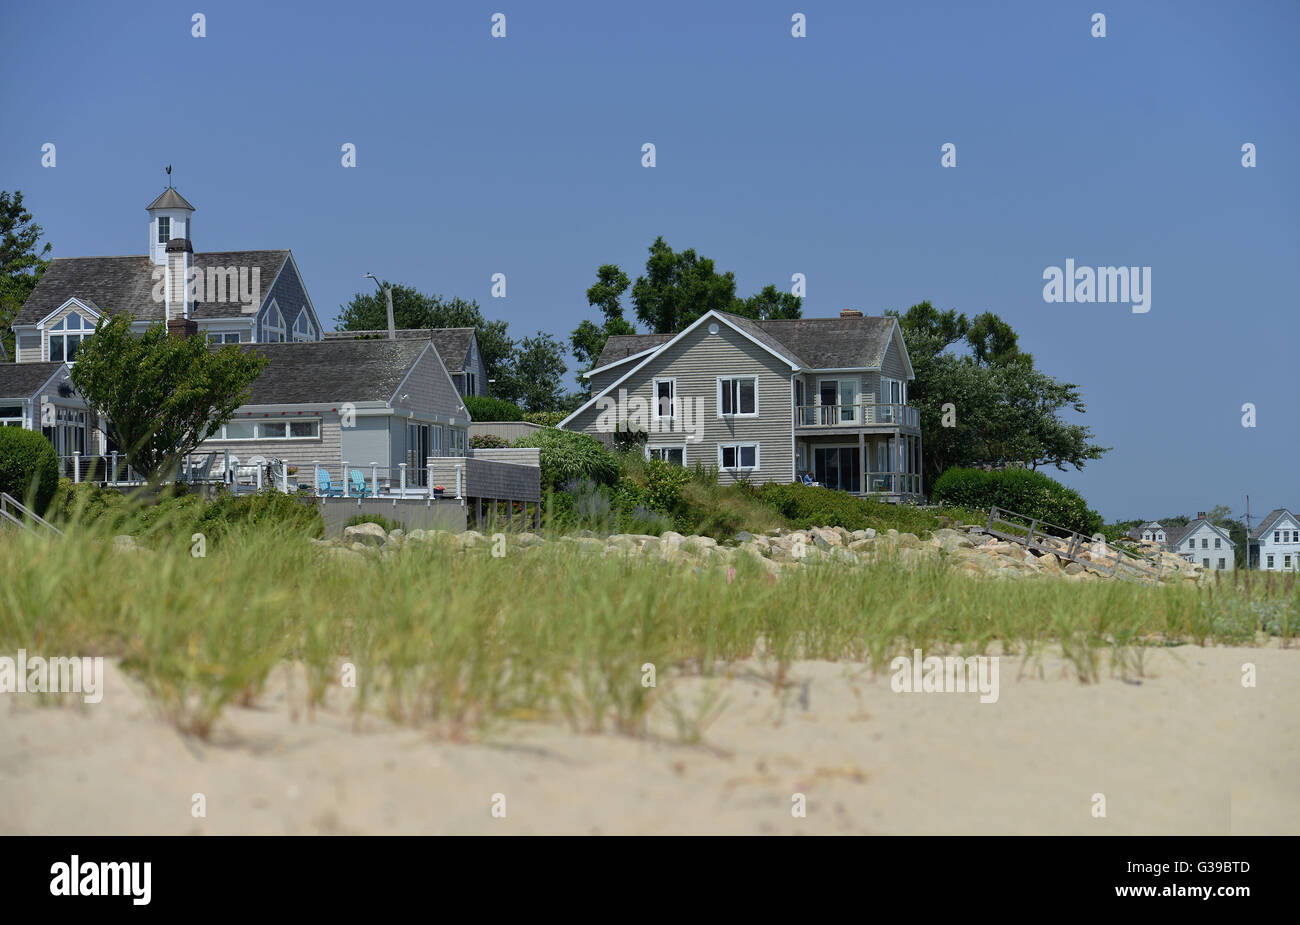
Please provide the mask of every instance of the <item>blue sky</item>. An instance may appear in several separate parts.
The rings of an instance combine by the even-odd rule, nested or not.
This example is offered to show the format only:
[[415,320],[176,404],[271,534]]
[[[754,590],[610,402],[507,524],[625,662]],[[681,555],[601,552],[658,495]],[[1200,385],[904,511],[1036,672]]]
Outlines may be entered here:
[[[1098,441],[1115,449],[1081,473],[1057,474],[1109,518],[1190,513],[1223,503],[1238,511],[1300,506],[1300,325],[1294,276],[1299,266],[1300,3],[990,3],[662,2],[316,3],[295,8],[199,0],[185,8],[173,3],[65,3],[3,8],[1,189],[20,189],[59,257],[145,252],[146,205],[165,185],[162,166],[174,163],[176,187],[196,206],[196,250],[292,248],[318,311],[329,321],[371,272],[438,293],[473,298],[519,336],[543,329],[564,338],[590,310],[583,295],[600,263],[616,262],[635,278],[656,235],[734,270],[742,296],[805,273],[807,318],[855,307],[871,314],[925,300],[973,314],[992,309],[1011,323],[1046,372],[1081,385]],[[1046,304],[1041,273],[1070,259],[1081,265],[1152,266],[1151,311],[1135,315],[1126,304]],[[490,298],[491,275],[507,274],[507,299]],[[191,38],[191,12],[206,14],[207,38]],[[957,145],[957,168],[940,167],[940,145]],[[807,38],[790,37],[792,13],[807,15]],[[57,144],[57,167],[39,166],[44,142]],[[506,13],[506,38],[490,37],[491,15]],[[357,145],[357,168],[339,165],[344,142]],[[1256,403],[1258,427],[1241,427],[1243,403]],[[1090,36],[1092,13],[1106,14],[1107,37]],[[642,143],[657,145],[657,167],[641,167]],[[1243,143],[1257,145],[1258,167],[1242,168]]]

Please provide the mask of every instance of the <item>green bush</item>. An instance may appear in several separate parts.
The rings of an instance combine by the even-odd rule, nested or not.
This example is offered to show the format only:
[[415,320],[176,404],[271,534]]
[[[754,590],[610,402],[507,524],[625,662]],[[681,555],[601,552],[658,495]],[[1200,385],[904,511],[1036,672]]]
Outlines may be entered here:
[[1089,535],[1101,531],[1102,519],[1098,513],[1088,508],[1084,499],[1076,492],[1042,473],[1027,469],[1012,469],[993,472],[973,469],[951,468],[944,472],[932,487],[932,499],[937,502],[987,510],[992,506],[1003,508],[1062,527]]
[[324,523],[315,503],[310,497],[305,498],[268,488],[256,493],[237,496],[223,492],[212,502],[203,507],[195,529],[206,534],[210,540],[219,538],[234,528],[272,526],[285,532],[318,538],[324,535]]
[[45,513],[57,489],[59,481],[58,460],[54,447],[42,433],[17,427],[0,427],[0,490],[27,504],[40,516]]
[[503,438],[495,434],[480,434],[470,438],[469,445],[471,449],[486,448],[505,448],[509,446],[509,442]]
[[572,480],[588,479],[598,484],[612,485],[618,476],[619,468],[616,459],[597,439],[585,434],[548,428],[544,428],[514,440],[513,447],[535,447],[540,449],[541,486],[543,490],[561,488]]
[[473,421],[524,421],[524,412],[518,405],[502,399],[486,396],[467,395],[462,398]]
[[548,427],[556,427],[568,414],[558,411],[536,411],[525,413],[523,417],[524,421]]

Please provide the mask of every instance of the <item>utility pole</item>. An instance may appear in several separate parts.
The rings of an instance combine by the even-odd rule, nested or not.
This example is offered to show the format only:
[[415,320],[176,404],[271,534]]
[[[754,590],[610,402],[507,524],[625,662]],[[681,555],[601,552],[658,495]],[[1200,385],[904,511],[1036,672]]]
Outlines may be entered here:
[[386,287],[382,286],[377,278],[372,273],[367,273],[364,277],[372,279],[385,295],[387,313],[388,339],[392,340],[396,339],[391,285]]

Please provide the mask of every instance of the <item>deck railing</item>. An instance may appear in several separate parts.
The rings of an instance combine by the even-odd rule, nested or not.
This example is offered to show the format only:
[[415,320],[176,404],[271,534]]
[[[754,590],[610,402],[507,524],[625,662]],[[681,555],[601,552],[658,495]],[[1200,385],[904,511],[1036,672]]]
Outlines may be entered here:
[[796,426],[801,428],[818,427],[854,427],[880,425],[919,427],[919,410],[913,406],[893,403],[864,403],[848,405],[803,405],[796,408]]

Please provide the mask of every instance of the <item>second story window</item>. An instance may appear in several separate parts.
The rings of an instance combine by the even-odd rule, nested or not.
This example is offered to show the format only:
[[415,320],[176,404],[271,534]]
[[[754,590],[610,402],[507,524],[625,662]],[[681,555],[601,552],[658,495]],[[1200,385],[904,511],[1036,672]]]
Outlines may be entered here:
[[655,397],[654,414],[657,418],[670,421],[675,419],[676,402],[675,389],[675,379],[654,379],[654,393]]
[[166,244],[170,239],[171,231],[170,216],[160,216],[158,219],[158,234],[157,243],[162,244]]
[[741,377],[718,378],[718,400],[719,416],[756,416],[758,412],[757,399],[758,376],[745,376]]
[[72,362],[82,341],[93,334],[93,324],[74,312],[62,319],[50,329],[49,340],[49,360],[55,362],[61,361]]

